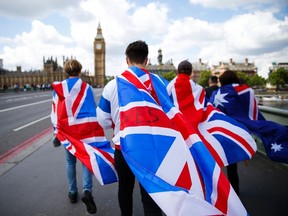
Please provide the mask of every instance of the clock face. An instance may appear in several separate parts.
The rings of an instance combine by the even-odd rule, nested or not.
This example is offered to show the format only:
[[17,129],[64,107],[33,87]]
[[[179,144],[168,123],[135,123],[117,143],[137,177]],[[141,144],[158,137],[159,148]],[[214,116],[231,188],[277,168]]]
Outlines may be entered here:
[[101,47],[101,44],[96,44],[96,49],[101,49],[102,45]]

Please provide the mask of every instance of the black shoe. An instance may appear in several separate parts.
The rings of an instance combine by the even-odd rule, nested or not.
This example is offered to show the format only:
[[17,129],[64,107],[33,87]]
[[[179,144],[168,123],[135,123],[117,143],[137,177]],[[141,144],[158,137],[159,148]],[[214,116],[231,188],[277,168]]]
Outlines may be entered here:
[[69,198],[71,203],[77,203],[78,193],[77,192],[75,193],[69,192],[68,196]]
[[93,199],[93,197],[90,191],[86,190],[85,190],[82,198],[82,202],[86,205],[87,211],[91,214],[95,214],[97,212],[97,208],[95,203]]

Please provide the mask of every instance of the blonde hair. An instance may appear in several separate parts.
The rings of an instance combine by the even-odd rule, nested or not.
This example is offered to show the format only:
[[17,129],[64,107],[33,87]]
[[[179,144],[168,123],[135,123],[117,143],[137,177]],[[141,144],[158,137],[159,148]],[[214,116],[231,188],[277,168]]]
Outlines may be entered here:
[[81,73],[82,67],[81,63],[78,61],[74,59],[66,61],[63,68],[64,72],[65,72],[70,76],[77,76]]

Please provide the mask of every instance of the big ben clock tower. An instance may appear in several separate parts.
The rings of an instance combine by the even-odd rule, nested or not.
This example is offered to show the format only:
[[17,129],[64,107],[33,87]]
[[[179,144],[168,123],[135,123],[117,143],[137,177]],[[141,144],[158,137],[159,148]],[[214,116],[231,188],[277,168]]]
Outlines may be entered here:
[[102,30],[100,24],[100,22],[97,29],[97,34],[94,41],[94,65],[95,73],[94,71],[95,81],[95,85],[97,86],[104,87],[105,83],[105,41],[102,34]]

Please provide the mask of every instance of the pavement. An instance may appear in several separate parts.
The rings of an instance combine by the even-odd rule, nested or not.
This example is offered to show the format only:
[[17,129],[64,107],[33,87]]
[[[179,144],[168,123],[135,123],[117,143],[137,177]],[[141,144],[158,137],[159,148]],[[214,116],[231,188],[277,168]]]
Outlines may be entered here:
[[[17,215],[26,216],[64,216],[69,215],[74,216],[89,215],[80,199],[76,204],[71,204],[68,199],[67,182],[65,168],[65,156],[63,147],[54,147],[51,141],[52,137],[52,133],[47,133],[24,150],[8,160],[0,163],[0,216],[13,216]],[[272,161],[261,153],[257,153],[248,163],[242,162],[238,163],[238,169],[240,181],[240,197],[250,216],[277,216],[288,215],[288,167]],[[117,183],[101,186],[94,177],[93,195],[98,208],[97,215],[102,216],[120,216],[120,211],[117,199]],[[144,216],[141,203],[138,184],[136,184],[134,195],[134,216]],[[77,163],[78,184],[79,190],[81,187],[81,168],[80,163]]]

